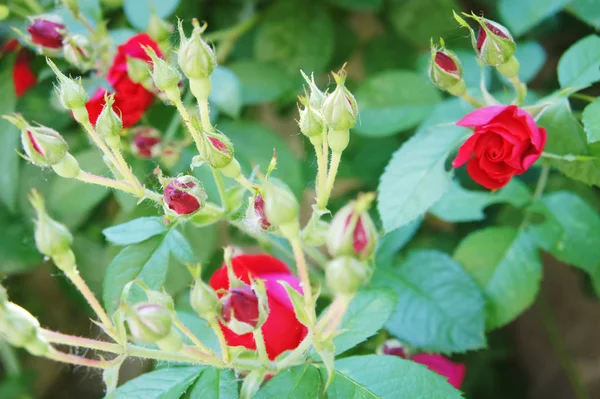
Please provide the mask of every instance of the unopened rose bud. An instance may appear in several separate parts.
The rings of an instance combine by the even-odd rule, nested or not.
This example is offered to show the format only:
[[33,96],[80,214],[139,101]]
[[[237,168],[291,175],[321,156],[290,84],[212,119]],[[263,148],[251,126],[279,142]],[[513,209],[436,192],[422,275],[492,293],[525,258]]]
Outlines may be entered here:
[[66,61],[83,71],[86,71],[90,69],[94,63],[93,50],[92,46],[89,40],[83,35],[76,34],[67,38],[63,47],[63,51]]
[[24,347],[31,353],[38,356],[45,354],[49,348],[49,343],[41,336],[40,329],[40,325],[37,319],[26,310],[19,306],[11,302],[6,302],[0,309],[0,335],[13,346],[20,347]]
[[152,78],[157,88],[162,91],[168,94],[169,93],[175,91],[179,92],[179,83],[181,80],[181,76],[176,68],[157,56],[155,51],[150,47],[146,47],[145,49],[147,53],[152,59],[153,63],[152,72]]
[[121,119],[113,109],[114,99],[114,95],[105,94],[105,103],[103,108],[96,121],[96,131],[106,142],[111,148],[119,148],[120,144],[120,134],[123,128],[123,124]]
[[200,37],[206,27],[201,27],[195,18],[193,21],[194,28],[191,36],[188,40],[183,30],[182,22],[180,19],[178,27],[180,36],[180,47],[178,53],[178,63],[184,75],[190,79],[207,79],[213,71],[217,64],[216,56],[214,50]]
[[31,39],[33,43],[42,47],[50,49],[58,49],[62,47],[64,34],[66,27],[58,21],[56,17],[51,17],[49,18],[37,18],[33,20],[32,24],[27,27],[27,30],[31,36]]
[[132,131],[133,139],[131,149],[134,154],[142,158],[152,158],[161,154],[161,144],[162,140],[159,131],[151,127],[143,126],[136,128]]
[[223,319],[229,328],[237,334],[245,334],[254,330],[258,326],[260,313],[259,306],[259,298],[251,287],[247,285],[243,285],[230,289],[228,295],[223,298],[221,311]]
[[234,154],[233,145],[227,136],[219,132],[204,132],[203,135],[204,138],[203,143],[203,156],[205,161],[213,168],[219,169],[227,167],[232,161]]
[[333,258],[344,255],[356,257],[361,260],[366,260],[372,256],[377,244],[378,234],[374,224],[367,211],[369,201],[366,205],[359,199],[348,204],[338,211],[332,220],[327,237],[327,244],[329,252]]
[[303,77],[309,86],[308,96],[308,103],[312,108],[319,111],[321,107],[325,98],[325,94],[319,89],[314,81],[314,76],[311,74],[310,80],[308,77],[302,70],[301,73]]
[[353,257],[347,256],[343,256],[334,259],[327,264],[326,269],[326,282],[328,286],[335,294],[350,295],[358,291],[360,287],[366,280],[369,269],[368,264],[364,263]]
[[54,172],[58,175],[65,178],[75,178],[80,174],[81,170],[78,162],[74,156],[67,152],[63,158],[59,163],[52,165]]
[[143,59],[126,56],[127,70],[127,74],[130,79],[135,83],[141,84],[145,88],[150,91],[154,90],[154,82],[153,82],[151,69],[148,63]]
[[173,31],[173,25],[169,23],[161,18],[154,12],[152,12],[148,24],[147,32],[153,40],[159,43],[165,41],[169,38]]
[[266,215],[265,210],[265,204],[264,199],[260,193],[258,193],[255,199],[253,204],[253,208],[259,220],[261,228],[266,231],[271,225],[271,224]]
[[66,226],[53,219],[47,214],[43,199],[37,191],[33,190],[30,194],[29,199],[36,213],[35,228],[35,241],[37,249],[44,255],[52,257],[62,254],[70,250],[73,238]]
[[280,228],[293,225],[297,223],[299,214],[299,205],[296,198],[289,188],[282,183],[270,181],[268,181],[263,185],[264,213],[269,223],[275,227]]
[[337,84],[336,89],[325,97],[322,107],[322,112],[324,120],[331,130],[343,131],[351,129],[355,125],[358,113],[357,103],[353,95],[345,86],[345,71],[341,70],[338,74],[333,74]]
[[324,126],[323,119],[319,111],[311,106],[306,98],[301,98],[300,100],[304,105],[304,107],[299,107],[299,113],[300,117],[298,123],[301,132],[310,139],[313,144],[320,144],[323,138]]
[[433,84],[442,90],[455,91],[451,94],[460,95],[465,93],[454,93],[460,87],[466,91],[466,86],[462,78],[462,67],[459,58],[452,52],[446,49],[442,40],[442,47],[432,47],[431,58],[429,68],[429,77]]
[[39,166],[46,167],[60,163],[68,152],[68,145],[62,136],[56,131],[50,128],[42,126],[30,126],[20,114],[9,115],[3,117],[21,130],[21,140],[23,149],[31,162]]
[[[51,60],[47,58],[47,62],[56,75],[59,81],[56,91],[58,97],[65,108],[73,111],[82,109],[85,110],[85,104],[87,103],[88,97],[86,92],[81,82],[81,78],[79,77],[75,79],[70,78],[64,75]],[[77,114],[74,115],[77,119]]]
[[167,169],[172,169],[179,161],[181,157],[181,149],[177,146],[173,144],[166,144],[163,149],[163,145],[159,146],[160,159],[159,160],[160,164],[163,165]]
[[193,213],[200,209],[204,206],[206,199],[206,194],[202,185],[199,180],[191,176],[182,176],[171,180],[165,188],[163,193],[163,197],[166,213],[174,216],[181,215],[188,215]]
[[170,334],[172,327],[172,316],[170,311],[160,305],[151,303],[140,303],[127,311],[125,319],[129,328],[130,333],[134,340],[147,344],[152,344],[166,338]]
[[199,278],[196,278],[190,293],[190,303],[195,312],[201,317],[208,320],[215,317],[217,310],[218,298],[214,290]]

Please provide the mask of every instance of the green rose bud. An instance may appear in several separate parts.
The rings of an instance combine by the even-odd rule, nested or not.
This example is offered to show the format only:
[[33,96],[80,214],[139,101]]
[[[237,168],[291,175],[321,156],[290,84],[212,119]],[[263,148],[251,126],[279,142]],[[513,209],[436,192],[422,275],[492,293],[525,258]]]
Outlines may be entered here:
[[153,40],[159,43],[165,41],[169,38],[173,31],[173,25],[161,18],[152,10],[150,18],[148,22],[148,27],[147,29],[148,33]]
[[25,347],[31,354],[39,356],[44,355],[50,347],[49,343],[41,335],[39,321],[26,310],[10,301],[0,307],[0,335],[13,346],[20,347]]
[[322,106],[322,111],[323,117],[327,125],[333,130],[348,130],[355,126],[358,113],[358,109],[356,101],[353,95],[345,86],[345,71],[341,70],[338,74],[333,74],[335,80],[337,84],[336,89],[325,97]]
[[120,134],[123,128],[123,124],[121,119],[113,109],[114,99],[114,94],[109,95],[105,93],[105,104],[96,122],[96,131],[106,142],[111,148],[119,148],[120,144]]
[[64,75],[48,57],[47,62],[58,78],[58,86],[56,86],[56,93],[61,103],[66,109],[73,110],[84,108],[88,98],[87,94],[81,82],[81,78],[79,77],[75,79],[70,78]]
[[329,288],[337,295],[350,295],[358,291],[360,287],[367,279],[369,268],[367,264],[349,256],[342,256],[344,257],[339,257],[329,262],[326,267],[326,282]]
[[29,199],[36,213],[35,228],[35,238],[36,246],[42,254],[52,257],[63,254],[69,251],[73,240],[73,238],[67,227],[51,218],[47,213],[45,208],[44,201],[37,191],[33,190],[30,194]]
[[181,76],[175,67],[169,64],[164,60],[158,57],[155,52],[151,47],[147,46],[145,49],[147,54],[152,58],[153,64],[152,76],[154,83],[159,90],[163,91],[169,95],[169,93],[175,91],[179,92],[179,88],[178,86],[181,79]]
[[172,318],[171,313],[165,308],[157,304],[149,303],[141,303],[136,305],[131,309],[127,310],[125,319],[129,328],[130,333],[134,340],[147,344],[152,344],[169,337],[172,327]]
[[213,49],[200,37],[207,26],[201,27],[196,19],[193,19],[194,30],[189,40],[185,35],[181,19],[179,22],[178,28],[180,36],[180,47],[178,53],[178,63],[185,76],[191,79],[205,79],[209,77],[217,64],[216,56]]
[[299,113],[300,117],[298,123],[301,132],[310,139],[313,144],[318,144],[322,141],[324,129],[324,121],[319,111],[311,106],[309,100],[304,97],[300,97],[300,101],[303,107],[299,107]]
[[89,40],[84,36],[77,34],[66,37],[65,43],[63,47],[63,51],[66,61],[73,65],[82,71],[87,71],[92,67],[95,60],[93,53],[93,48]]
[[296,198],[289,188],[282,183],[270,181],[266,181],[263,186],[264,212],[266,218],[272,226],[280,228],[292,225],[298,223],[299,209],[299,204]]
[[219,169],[227,167],[232,161],[234,154],[233,145],[227,136],[219,132],[203,132],[203,158],[213,168]]
[[77,159],[69,153],[66,153],[62,160],[58,163],[52,166],[52,167],[56,174],[62,177],[67,178],[74,178],[78,176],[81,171]]

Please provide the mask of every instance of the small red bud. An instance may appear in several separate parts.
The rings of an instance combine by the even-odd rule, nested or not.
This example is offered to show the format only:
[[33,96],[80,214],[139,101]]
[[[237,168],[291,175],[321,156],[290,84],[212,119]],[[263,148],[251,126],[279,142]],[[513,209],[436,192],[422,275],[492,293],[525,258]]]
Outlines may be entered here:
[[206,198],[206,195],[200,182],[191,176],[177,177],[168,183],[164,190],[163,197],[165,203],[169,210],[173,211],[179,215],[187,215],[195,212],[203,206]]
[[224,299],[222,306],[222,316],[226,323],[230,323],[234,319],[239,322],[247,324],[254,328],[258,325],[259,315],[259,301],[257,296],[253,289],[250,286],[245,285],[233,288],[229,291],[229,295]]
[[26,28],[29,33],[30,33],[32,42],[43,47],[55,49],[61,48],[64,35],[60,32],[66,29],[65,25],[55,22],[39,18],[34,20],[32,24]]
[[[509,39],[507,35],[500,29],[492,24],[488,22],[484,23],[488,29],[493,33],[496,35],[505,39]],[[482,28],[480,28],[479,31],[477,39],[477,49],[478,53],[480,51],[487,36],[487,35],[486,31]]]
[[155,129],[146,127],[140,127],[135,131],[132,146],[133,152],[142,158],[152,158],[160,154],[161,137],[159,131]]
[[253,205],[255,213],[259,220],[261,228],[266,231],[271,225],[271,224],[267,218],[265,212],[265,203],[263,198],[260,192],[256,197]]
[[435,61],[436,65],[445,71],[449,73],[458,71],[459,68],[452,58],[447,55],[443,52],[437,51],[435,57]]

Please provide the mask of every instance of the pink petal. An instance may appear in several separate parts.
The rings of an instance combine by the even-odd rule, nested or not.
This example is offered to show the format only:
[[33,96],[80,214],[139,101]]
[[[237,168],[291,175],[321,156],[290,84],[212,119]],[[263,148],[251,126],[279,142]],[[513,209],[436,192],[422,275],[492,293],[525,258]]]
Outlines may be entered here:
[[485,125],[489,123],[496,117],[503,112],[508,109],[515,107],[514,106],[494,105],[496,106],[488,106],[476,109],[468,114],[455,124],[459,126],[471,127],[471,126],[475,127]]
[[424,365],[431,370],[442,376],[446,377],[449,383],[459,390],[465,377],[466,371],[466,366],[461,363],[455,363],[446,358],[441,355],[433,354],[426,354],[418,354],[412,357],[411,360]]

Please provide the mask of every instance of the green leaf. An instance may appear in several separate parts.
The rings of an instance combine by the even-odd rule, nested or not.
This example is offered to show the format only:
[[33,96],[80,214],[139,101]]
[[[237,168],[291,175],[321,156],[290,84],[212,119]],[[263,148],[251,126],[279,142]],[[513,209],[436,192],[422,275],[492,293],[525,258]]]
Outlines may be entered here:
[[444,101],[436,106],[431,113],[421,124],[418,129],[418,133],[429,127],[435,127],[436,125],[447,124],[454,124],[468,113],[474,110],[474,107],[467,102],[460,98],[452,98]]
[[349,398],[364,399],[374,398],[389,399],[462,399],[461,393],[449,384],[443,377],[415,362],[394,356],[365,355],[346,358],[336,361],[336,375],[332,383],[327,390],[328,399],[345,399]]
[[[57,176],[52,179],[47,197],[47,201],[50,212],[56,220],[67,225],[70,229],[75,229],[85,222],[94,208],[110,194],[110,190],[105,187],[84,183],[74,179],[67,179]],[[75,155],[82,170],[99,175],[106,173],[107,169],[102,159],[100,152],[96,149],[90,149]]]
[[561,88],[571,88],[579,90],[587,87],[600,80],[600,35],[592,34],[580,40],[571,46],[561,57],[558,64],[558,78]]
[[172,367],[168,368],[163,368],[147,373],[127,382],[115,390],[111,399],[179,399],[194,382],[202,370],[202,367]]
[[546,60],[546,53],[543,47],[538,43],[534,41],[527,41],[523,42],[518,42],[514,55],[519,61],[520,66],[519,75],[520,80],[525,83],[529,82],[535,78],[545,64]]
[[516,207],[522,207],[530,200],[531,196],[529,190],[525,184],[517,178],[513,178],[508,185],[496,191],[473,191],[462,188],[459,184],[455,182],[441,199],[429,211],[439,218],[449,222],[464,222],[482,220],[485,218],[484,209],[490,205],[500,203],[509,203]]
[[412,71],[389,70],[370,77],[359,88],[356,92],[356,97],[359,109],[359,118],[353,130],[360,134],[368,136],[387,136],[414,127],[426,117],[441,99],[439,92],[426,78]]
[[387,70],[400,69],[414,69],[416,61],[416,54],[415,49],[411,45],[394,34],[390,32],[380,36],[373,37],[365,46],[363,59],[364,63],[365,71],[368,76]]
[[530,0],[526,1],[512,0],[500,0],[498,5],[500,14],[504,22],[514,36],[520,36],[528,31],[545,19],[561,11],[568,4],[570,0]]
[[103,233],[107,240],[113,244],[118,245],[128,245],[138,243],[146,240],[152,237],[166,232],[168,228],[164,223],[162,217],[156,216],[145,216],[114,226],[109,227],[103,230]]
[[406,245],[415,234],[421,225],[422,221],[422,218],[418,218],[404,226],[387,233],[380,238],[376,252],[376,261],[375,263],[377,267],[390,266],[394,259],[394,256]]
[[336,355],[344,352],[363,342],[370,337],[376,334],[383,326],[392,314],[396,306],[397,296],[392,290],[386,289],[371,289],[358,292],[354,298],[345,314],[339,329],[343,332],[334,338],[334,342]]
[[571,0],[570,6],[568,8],[573,14],[596,29],[596,30],[600,30],[600,8],[595,0]]
[[0,71],[0,91],[5,94],[0,98],[0,185],[0,201],[12,212],[16,212],[17,197],[19,178],[20,160],[17,151],[21,151],[19,143],[19,130],[1,116],[14,112],[17,102],[12,77],[12,71],[14,63],[14,56],[5,56]]
[[256,33],[254,48],[255,59],[262,62],[271,62],[278,65],[300,81],[300,70],[308,71],[319,73],[325,70],[333,54],[333,28],[331,19],[323,7],[314,4],[307,8],[303,1],[296,0],[276,3],[268,12]]
[[20,273],[28,271],[42,263],[43,258],[36,248],[34,239],[33,224],[29,219],[17,218],[7,213],[4,207],[0,207],[0,238],[0,275],[6,276],[15,273]]
[[385,327],[400,340],[420,349],[427,351],[446,353],[463,352],[467,350],[482,348],[486,345],[485,336],[485,321],[484,300],[480,290],[475,282],[460,266],[444,253],[430,250],[410,252],[405,262],[395,269],[386,268],[376,269],[373,280],[375,286],[392,288],[398,296],[398,305]]
[[317,369],[313,366],[308,364],[296,366],[281,372],[264,384],[254,397],[254,399],[290,398],[307,399],[318,398],[320,389],[321,381],[320,375]]
[[237,158],[246,172],[250,173],[254,167],[259,166],[262,172],[265,172],[270,162],[273,155],[273,151],[276,150],[278,163],[277,168],[271,176],[282,178],[288,184],[297,197],[303,192],[305,185],[302,175],[300,162],[296,156],[285,142],[272,131],[263,125],[252,121],[224,121],[218,126],[232,141],[235,147],[235,154]]
[[[216,353],[220,355],[220,345],[217,337],[206,320],[199,317],[195,312],[178,310],[177,315],[181,321],[199,340]],[[183,339],[191,345],[191,341],[186,337]]]
[[176,9],[180,2],[180,0],[124,0],[123,6],[123,10],[127,19],[131,25],[141,31],[146,31],[152,10],[160,17],[165,18],[171,15]]
[[453,126],[436,126],[429,127],[418,133],[405,142],[400,149],[396,151],[381,178],[378,190],[378,209],[385,231],[391,231],[409,223],[425,213],[449,189],[452,179],[452,171],[446,171],[445,166],[446,159],[455,146],[465,139],[467,132],[464,128]]
[[381,8],[383,4],[383,0],[329,0],[330,3],[345,9],[359,11],[375,11]]
[[533,205],[532,210],[541,213],[545,218],[543,223],[529,226],[528,230],[538,245],[560,260],[583,269],[591,273],[596,273],[600,265],[600,217],[597,210],[592,207],[579,197],[572,193],[565,191],[560,191],[543,196],[541,201]]
[[304,303],[304,299],[303,295],[290,286],[287,282],[282,280],[277,282],[283,286],[289,297],[293,307],[296,317],[300,323],[306,326],[310,326],[310,319],[307,313]]
[[241,84],[236,74],[227,67],[217,66],[210,77],[212,88],[209,98],[210,102],[216,106],[221,112],[233,118],[238,118],[242,104]]
[[172,254],[182,263],[192,263],[198,261],[195,253],[190,244],[182,233],[176,229],[171,229],[167,235],[166,234],[165,240]]
[[241,97],[243,105],[251,105],[275,101],[292,88],[292,81],[283,69],[277,65],[249,60],[242,60],[229,65],[230,69],[237,75],[241,85]]
[[487,300],[487,327],[491,329],[503,326],[514,319],[533,303],[538,291],[541,278],[541,265],[537,248],[531,236],[526,232],[520,232],[516,229],[511,227],[491,227],[475,232],[466,237],[459,245],[454,253],[454,257],[475,280],[482,289]]
[[185,399],[208,399],[212,398],[219,399],[237,399],[239,396],[238,382],[235,376],[231,370],[224,370],[211,367],[203,370],[191,389],[190,389]]
[[[143,242],[125,247],[117,254],[108,267],[103,286],[103,300],[109,314],[111,314],[117,309],[121,296],[122,291],[126,284],[134,279],[139,278],[148,286],[152,289],[158,289],[164,283],[167,272],[169,260],[169,243],[164,236],[152,238]],[[137,296],[136,299],[142,299]],[[135,297],[132,292],[132,297]]]
[[387,15],[393,27],[399,35],[417,47],[423,47],[428,48],[431,38],[448,37],[456,33],[457,29],[456,23],[452,16],[452,10],[460,10],[462,7],[454,0],[393,0]]
[[592,143],[600,141],[600,98],[597,98],[595,101],[588,105],[586,107],[583,112],[582,119],[585,131],[587,135],[587,142]]

